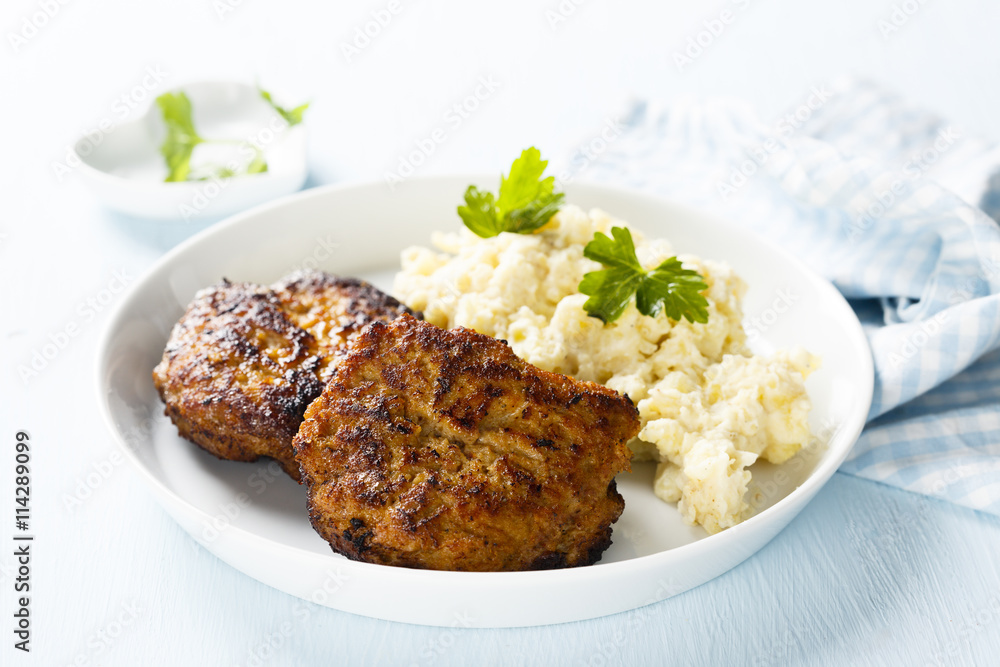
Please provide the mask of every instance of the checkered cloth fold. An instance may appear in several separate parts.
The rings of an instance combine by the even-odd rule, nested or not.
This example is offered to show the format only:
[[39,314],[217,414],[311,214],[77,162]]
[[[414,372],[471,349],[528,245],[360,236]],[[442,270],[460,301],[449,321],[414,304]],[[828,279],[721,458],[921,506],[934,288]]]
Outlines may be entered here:
[[874,83],[844,80],[811,89],[796,106],[772,123],[764,123],[745,105],[736,101],[679,99],[668,105],[639,101],[588,139],[559,172],[562,178],[602,181],[650,191],[700,207],[749,226],[788,249],[834,283],[853,305],[869,337],[876,368],[875,391],[868,425],[842,471],[1000,515],[1000,229],[986,212],[1000,213],[1000,148],[968,136],[960,127],[909,106]]

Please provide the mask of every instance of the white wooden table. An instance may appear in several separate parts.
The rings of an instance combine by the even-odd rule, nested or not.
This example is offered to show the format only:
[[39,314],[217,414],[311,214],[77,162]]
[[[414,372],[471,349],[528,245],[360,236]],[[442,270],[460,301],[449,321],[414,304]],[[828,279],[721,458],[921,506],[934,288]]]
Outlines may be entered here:
[[[998,88],[1000,4],[974,0],[808,3],[785,0],[697,3],[593,0],[511,1],[486,8],[470,2],[401,1],[391,19],[357,54],[343,47],[388,1],[337,4],[254,0],[42,2],[11,0],[0,11],[6,42],[0,49],[3,213],[0,217],[0,333],[3,343],[0,395],[4,442],[0,491],[3,640],[0,665],[298,665],[643,664],[1000,665],[1000,519],[838,474],[794,523],[758,555],[711,583],[640,612],[561,626],[505,630],[437,629],[389,623],[311,606],[304,622],[299,601],[242,575],[200,548],[160,509],[129,466],[115,464],[114,446],[99,417],[94,392],[94,351],[118,282],[133,280],[199,225],[167,225],[130,219],[102,208],[72,173],[59,178],[54,169],[76,136],[157,91],[196,78],[254,78],[292,102],[309,98],[311,184],[382,178],[416,142],[444,124],[449,132],[418,174],[496,169],[532,143],[551,156],[566,154],[633,96],[670,99],[684,93],[743,97],[757,105],[766,120],[800,99],[811,85],[847,71],[887,81],[916,102],[948,116],[966,132],[1000,140],[1000,95]],[[16,429],[28,429],[34,444],[32,604],[33,652],[26,656],[12,647],[15,567],[11,551],[13,442]],[[77,329],[37,378],[22,382],[16,369],[71,324]],[[457,125],[444,118],[453,105],[474,92],[480,77],[494,78],[497,88]],[[692,62],[678,68],[675,57],[706,25],[718,31]],[[135,93],[149,67],[164,74],[151,91]],[[895,4],[918,10],[888,30]],[[730,11],[721,33],[714,20]]]

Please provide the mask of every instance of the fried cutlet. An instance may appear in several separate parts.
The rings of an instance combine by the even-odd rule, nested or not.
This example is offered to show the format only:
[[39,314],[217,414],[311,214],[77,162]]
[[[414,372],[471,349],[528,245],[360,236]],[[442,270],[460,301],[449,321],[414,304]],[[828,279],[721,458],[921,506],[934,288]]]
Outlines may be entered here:
[[369,283],[353,278],[342,278],[318,271],[305,271],[292,274],[271,286],[281,304],[283,311],[295,325],[311,334],[319,345],[320,353],[326,362],[320,371],[320,377],[324,384],[332,373],[337,356],[345,350],[349,341],[365,326],[375,320],[391,320],[404,313],[415,314],[411,310]]
[[611,542],[611,526],[625,507],[613,478],[630,467],[627,443],[640,430],[637,411],[629,399],[606,387],[541,370],[518,358],[505,342],[462,328],[447,331],[405,315],[390,323],[374,322],[354,340],[319,399],[310,405],[293,444],[308,490],[310,518],[315,529],[337,552],[355,560],[418,568],[477,571],[545,569],[586,565],[597,561]]
[[159,365],[153,371],[154,383],[180,435],[220,458],[248,462],[264,456],[275,458],[292,478],[300,479],[291,444],[308,404],[318,396],[336,364],[337,352],[369,322],[380,319],[390,320],[410,309],[366,283],[314,271],[291,275],[270,289],[250,283],[223,283],[199,292],[173,330]]

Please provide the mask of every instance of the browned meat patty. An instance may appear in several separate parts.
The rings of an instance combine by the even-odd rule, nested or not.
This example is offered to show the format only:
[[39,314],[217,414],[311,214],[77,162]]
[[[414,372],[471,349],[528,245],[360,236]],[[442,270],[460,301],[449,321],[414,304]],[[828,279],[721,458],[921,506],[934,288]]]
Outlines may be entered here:
[[374,322],[355,339],[320,398],[311,404],[293,444],[309,493],[309,509],[313,526],[339,553],[356,560],[419,568],[477,571],[544,569],[593,564],[611,543],[611,526],[625,506],[615,487],[615,475],[630,468],[627,443],[639,430],[638,412],[628,399],[605,387],[537,369],[515,356],[506,343],[462,328],[447,331],[405,315],[388,324]]
[[372,320],[394,318],[410,309],[366,283],[352,279],[340,279],[318,271],[292,275],[270,289],[249,283],[223,283],[199,292],[172,332],[160,364],[153,370],[153,380],[180,435],[222,459],[252,462],[262,456],[274,457],[296,481],[300,476],[291,445],[307,406],[320,394],[335,365],[336,352]]
[[295,325],[311,334],[317,342],[326,363],[319,374],[325,384],[335,367],[335,358],[345,350],[349,341],[373,320],[391,320],[405,313],[416,313],[367,282],[351,278],[340,278],[318,271],[293,273],[272,286],[286,314]]

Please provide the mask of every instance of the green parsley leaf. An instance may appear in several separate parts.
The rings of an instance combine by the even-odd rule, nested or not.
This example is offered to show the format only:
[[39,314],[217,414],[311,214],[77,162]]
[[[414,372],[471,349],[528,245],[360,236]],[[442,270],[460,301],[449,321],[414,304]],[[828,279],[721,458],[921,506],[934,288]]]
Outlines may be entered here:
[[190,162],[194,147],[206,141],[198,135],[193,124],[190,101],[184,92],[166,92],[155,99],[160,109],[167,128],[167,135],[160,147],[160,151],[166,161],[169,172],[165,180],[169,182],[186,181],[190,170]]
[[579,286],[580,292],[590,297],[583,306],[590,316],[597,317],[607,324],[619,318],[635,294],[637,309],[646,316],[657,317],[662,311],[675,322],[685,318],[692,322],[706,323],[708,319],[708,300],[700,293],[709,287],[698,272],[684,268],[676,257],[671,257],[650,271],[644,270],[638,260],[631,234],[627,228],[612,227],[612,239],[600,232],[595,233],[594,239],[585,246],[584,256],[600,263],[607,268],[585,274]]
[[281,115],[290,126],[296,125],[302,122],[304,113],[308,108],[310,103],[303,104],[290,110],[285,109],[274,102],[271,94],[258,86],[258,90],[262,98],[280,115]]
[[482,192],[475,186],[470,185],[467,189],[464,198],[466,206],[458,206],[458,213],[468,228],[483,239],[498,235],[503,229],[501,219],[497,216],[493,193],[487,192]]
[[554,192],[555,177],[542,178],[548,162],[541,160],[540,151],[532,147],[523,151],[520,157],[514,161],[508,175],[502,177],[498,196],[480,190],[474,186],[469,186],[464,197],[466,205],[458,207],[458,212],[465,225],[478,236],[485,238],[496,236],[502,232],[529,234],[545,225],[560,208],[564,195]]
[[254,145],[254,157],[248,165],[246,171],[247,174],[253,174],[266,172],[268,171],[268,167],[264,157],[263,151]]

